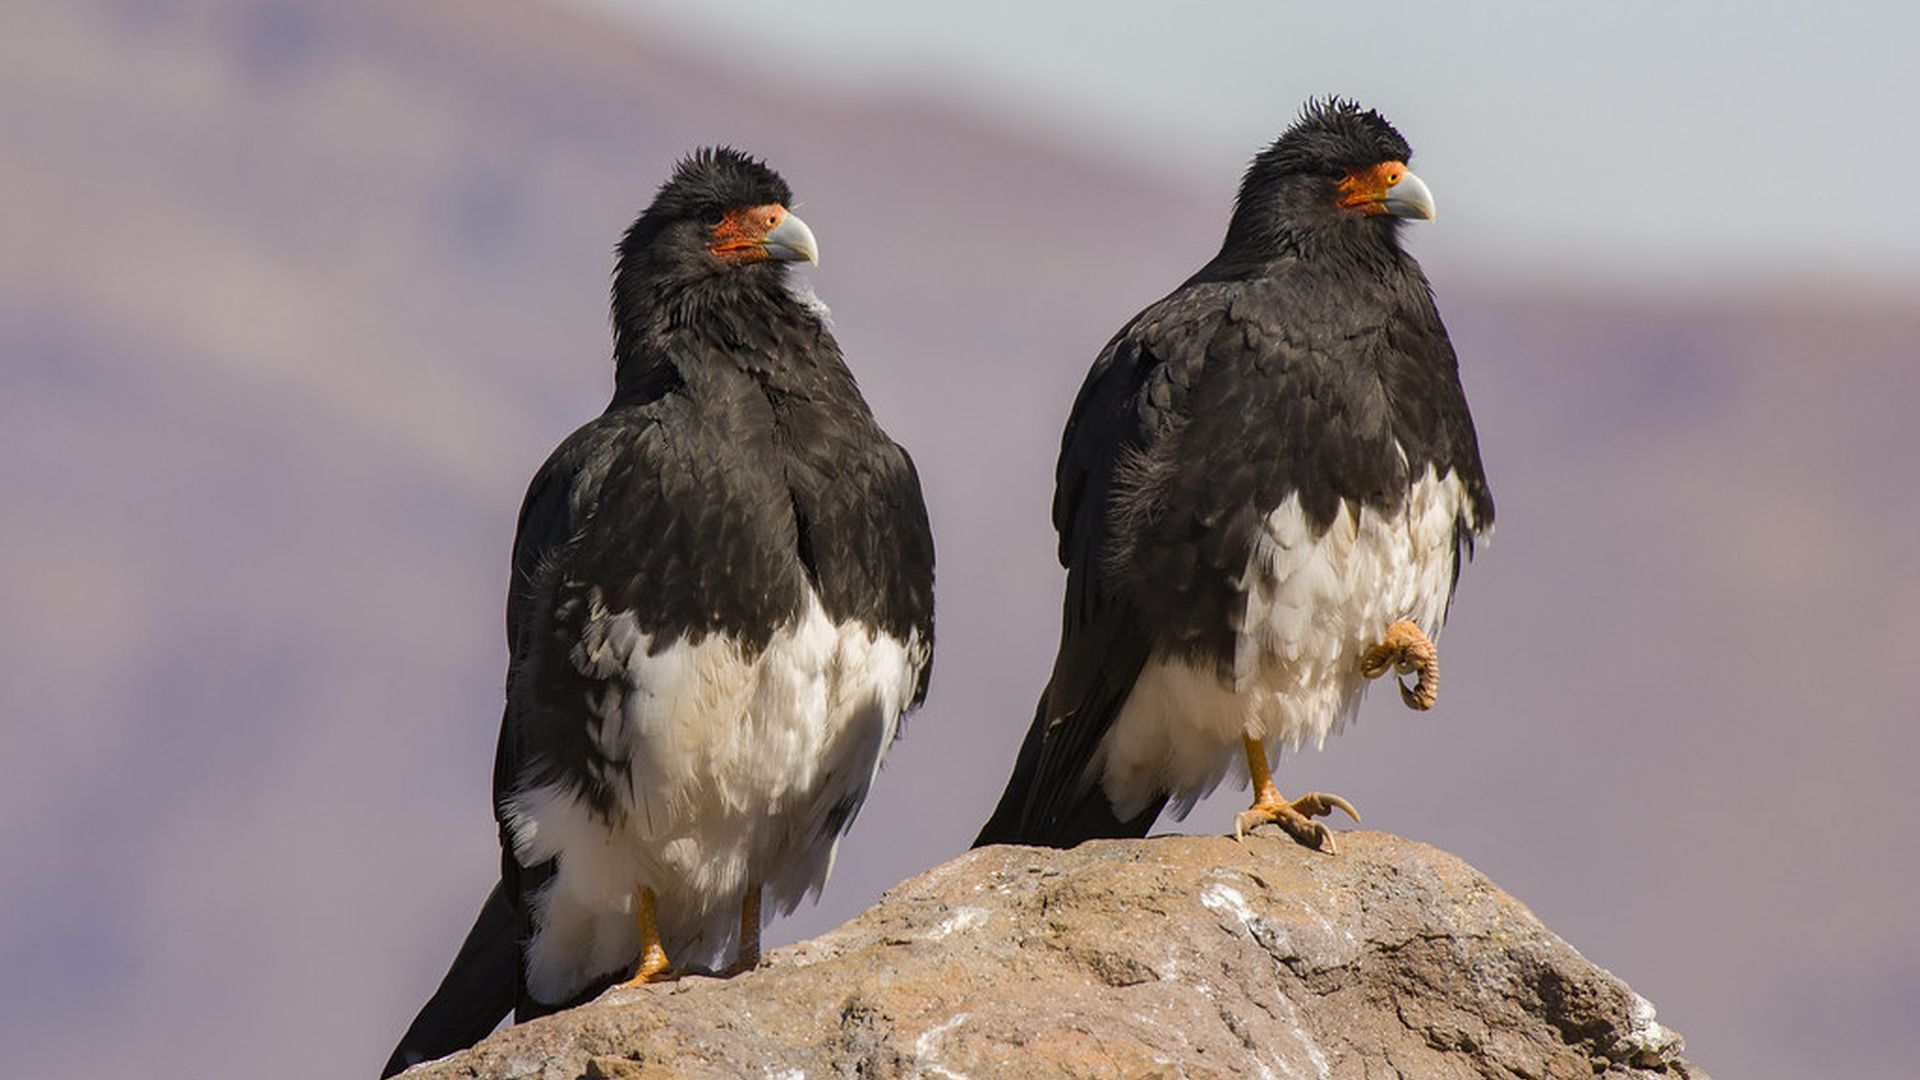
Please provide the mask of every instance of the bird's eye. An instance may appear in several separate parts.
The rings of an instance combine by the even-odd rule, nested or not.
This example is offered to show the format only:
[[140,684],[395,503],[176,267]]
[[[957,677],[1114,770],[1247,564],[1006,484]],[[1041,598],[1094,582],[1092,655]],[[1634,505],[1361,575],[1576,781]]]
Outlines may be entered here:
[[702,209],[701,216],[703,223],[710,227],[720,225],[725,217],[724,211],[718,205],[710,205]]

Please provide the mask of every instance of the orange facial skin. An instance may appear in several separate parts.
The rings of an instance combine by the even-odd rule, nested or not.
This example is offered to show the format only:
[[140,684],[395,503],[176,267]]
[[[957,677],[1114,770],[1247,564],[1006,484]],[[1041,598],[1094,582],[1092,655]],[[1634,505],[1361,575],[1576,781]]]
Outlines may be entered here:
[[1383,204],[1389,192],[1408,172],[1407,165],[1398,161],[1386,161],[1366,169],[1357,170],[1344,177],[1337,186],[1340,194],[1338,205],[1370,215],[1384,215],[1391,211]]
[[787,208],[777,203],[726,212],[720,223],[714,226],[709,251],[725,261],[738,264],[763,261],[772,257],[764,246],[766,236],[788,216]]

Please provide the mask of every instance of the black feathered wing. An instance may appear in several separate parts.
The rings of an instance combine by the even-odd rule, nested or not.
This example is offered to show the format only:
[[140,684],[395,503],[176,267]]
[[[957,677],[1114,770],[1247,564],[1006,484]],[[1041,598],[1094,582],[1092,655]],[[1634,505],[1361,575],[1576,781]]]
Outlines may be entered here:
[[1090,838],[1144,835],[1164,804],[1164,798],[1129,820],[1118,820],[1087,768],[1148,658],[1152,644],[1122,598],[1107,581],[1111,486],[1120,462],[1141,449],[1153,418],[1139,407],[1142,386],[1156,360],[1133,335],[1138,317],[1102,351],[1077,397],[1062,439],[1052,516],[1059,538],[1059,558],[1068,571],[1057,660],[998,807],[973,844],[1016,843],[1068,846]]
[[[415,1064],[465,1049],[489,1034],[512,1011],[524,1019],[552,1009],[531,999],[525,992],[522,946],[532,933],[530,898],[552,874],[551,863],[525,869],[512,857],[510,840],[502,823],[502,877],[489,894],[442,981],[408,1027],[383,1070],[383,1080]],[[557,550],[578,530],[571,511],[573,488],[584,443],[592,440],[592,424],[556,451],[535,476],[522,503],[513,546],[507,608],[507,635],[510,653],[505,707],[496,752],[494,786],[496,813],[530,758],[523,731],[515,724],[516,680],[529,646],[535,596]]]
[[921,707],[928,695],[932,670],[934,635],[934,539],[917,468],[906,448],[887,440],[881,450],[881,465],[866,490],[869,501],[868,523],[858,530],[871,535],[879,547],[873,562],[878,569],[867,576],[874,594],[882,598],[867,620],[897,633],[918,635],[922,654],[913,696],[904,704],[903,713]]
[[531,480],[518,517],[511,559],[507,607],[508,661],[505,704],[496,752],[493,781],[493,804],[500,831],[502,880],[496,890],[504,895],[512,912],[513,1012],[521,1022],[556,1010],[529,995],[526,985],[524,947],[534,934],[535,897],[556,871],[552,861],[524,867],[515,856],[506,813],[508,801],[536,757],[524,719],[528,713],[528,676],[542,611],[551,612],[554,570],[562,552],[585,525],[575,520],[574,507],[582,504],[575,490],[588,454],[602,442],[605,416],[575,433],[558,447]]

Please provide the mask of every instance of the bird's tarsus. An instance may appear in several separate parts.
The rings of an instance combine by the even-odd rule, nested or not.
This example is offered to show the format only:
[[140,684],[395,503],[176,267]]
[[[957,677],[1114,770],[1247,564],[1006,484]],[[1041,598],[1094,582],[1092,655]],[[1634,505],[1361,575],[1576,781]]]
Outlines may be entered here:
[[627,988],[668,981],[676,977],[661,941],[656,918],[654,893],[652,889],[643,886],[636,889],[634,893],[636,930],[640,941],[640,956],[635,974],[619,986]]

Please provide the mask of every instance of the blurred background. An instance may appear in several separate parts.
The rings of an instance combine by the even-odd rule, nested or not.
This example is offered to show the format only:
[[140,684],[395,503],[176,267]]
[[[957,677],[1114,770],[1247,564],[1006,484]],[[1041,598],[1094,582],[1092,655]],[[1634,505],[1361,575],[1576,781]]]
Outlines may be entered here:
[[[1441,213],[1408,233],[1452,329],[1500,509],[1499,536],[1467,571],[1446,638],[1442,704],[1421,716],[1376,693],[1348,734],[1282,765],[1281,786],[1341,791],[1377,826],[1460,853],[1656,1004],[1704,1068],[1728,1078],[1908,1077],[1920,1052],[1917,670],[1920,512],[1911,454],[1920,408],[1920,141],[1913,138],[1920,8],[1890,4],[1288,5],[794,3],[192,0],[13,0],[0,15],[0,1058],[12,1076],[370,1077],[440,974],[496,871],[488,781],[501,695],[505,570],[517,501],[550,446],[603,406],[611,383],[605,297],[613,242],[683,151],[724,140],[768,156],[792,183],[826,258],[808,273],[879,416],[919,460],[940,545],[940,648],[932,697],[897,747],[821,901],[770,928],[774,945],[820,932],[964,847],[998,795],[1053,652],[1060,579],[1046,513],[1058,434],[1085,368],[1109,334],[1213,253],[1241,167],[1315,94],[1355,95],[1399,124]],[[1231,792],[1168,828],[1222,832],[1243,797]]]

